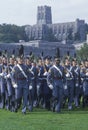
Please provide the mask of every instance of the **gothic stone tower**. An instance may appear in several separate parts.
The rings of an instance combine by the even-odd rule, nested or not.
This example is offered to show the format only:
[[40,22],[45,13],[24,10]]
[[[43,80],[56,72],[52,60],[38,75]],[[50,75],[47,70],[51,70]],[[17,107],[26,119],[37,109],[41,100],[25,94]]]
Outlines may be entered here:
[[37,24],[52,24],[52,20],[51,7],[47,6],[38,6],[37,13]]

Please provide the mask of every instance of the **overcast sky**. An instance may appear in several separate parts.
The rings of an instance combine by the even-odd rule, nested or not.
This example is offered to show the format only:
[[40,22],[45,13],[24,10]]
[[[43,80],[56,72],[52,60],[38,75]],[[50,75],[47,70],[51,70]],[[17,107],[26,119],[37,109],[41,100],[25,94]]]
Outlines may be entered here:
[[53,23],[57,23],[66,22],[75,21],[76,18],[83,19],[88,23],[88,0],[0,0],[0,24],[5,23],[9,24],[24,25],[31,25],[36,24],[37,6],[43,5],[41,6],[46,5],[51,6],[52,12],[52,19]]

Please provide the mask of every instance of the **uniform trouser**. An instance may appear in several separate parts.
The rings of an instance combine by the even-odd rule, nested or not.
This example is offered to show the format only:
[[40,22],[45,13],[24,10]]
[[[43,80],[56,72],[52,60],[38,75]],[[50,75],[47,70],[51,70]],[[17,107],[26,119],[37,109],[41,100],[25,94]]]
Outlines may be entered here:
[[11,79],[7,79],[7,87],[8,99],[8,106],[11,108],[13,104],[13,98],[14,92],[12,91],[14,91],[12,86]]
[[16,106],[17,108],[17,105],[22,97],[23,101],[23,108],[26,107],[27,107],[28,91],[29,91],[27,81],[25,80],[21,81],[18,81],[17,84],[17,88],[15,88],[15,94]]
[[46,109],[50,110],[50,101],[52,93],[49,87],[48,87],[46,79],[43,81],[44,86],[43,87],[44,102],[45,106]]
[[55,109],[56,112],[60,112],[63,99],[63,83],[61,81],[58,85],[54,85],[53,94],[54,97],[56,98],[57,102]]
[[31,91],[32,91],[31,94],[32,92],[32,96],[33,102],[37,100],[37,82],[34,78],[34,80],[32,80],[32,87],[33,87]]
[[69,80],[68,82],[67,80],[67,84],[68,94],[68,107],[71,106],[72,108],[72,104],[74,97],[74,84],[73,80]]
[[47,84],[47,83],[46,79],[44,79],[40,81],[40,86],[39,91],[38,95],[39,93],[38,100],[39,98],[38,102],[40,102],[41,106],[44,108],[50,109],[50,90]]
[[63,107],[64,107],[66,103],[68,98],[68,94],[67,83],[64,83],[63,88]]
[[81,103],[81,99],[83,96],[83,84],[81,82],[79,90],[79,95],[78,102],[80,106]]
[[32,111],[33,109],[33,95],[32,90],[29,90],[28,95],[27,103],[29,111]]
[[45,102],[45,108],[49,110],[50,110],[50,101],[51,95],[47,94],[46,94],[44,98]]
[[1,98],[1,102],[0,107],[3,108],[4,108],[5,104],[8,99],[7,92],[7,88],[6,81],[3,77],[1,78],[0,79],[0,86]]
[[44,103],[44,81],[43,80],[39,80],[39,84],[38,82],[39,86],[39,87],[37,91],[38,100],[38,104],[43,105]]
[[83,107],[86,105],[88,105],[88,80],[85,80],[83,83]]
[[83,84],[83,95],[88,96],[88,81],[84,81]]
[[75,83],[74,92],[74,98],[75,106],[78,107],[79,105],[79,99],[80,87],[78,83],[78,87]]

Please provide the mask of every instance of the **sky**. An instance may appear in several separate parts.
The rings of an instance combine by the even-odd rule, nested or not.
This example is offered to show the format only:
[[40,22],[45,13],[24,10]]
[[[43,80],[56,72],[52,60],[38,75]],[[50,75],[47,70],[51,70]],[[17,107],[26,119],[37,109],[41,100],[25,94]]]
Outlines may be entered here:
[[85,20],[86,23],[88,23],[88,0],[0,0],[0,24],[6,23],[7,24],[15,24],[20,26],[25,25],[33,25],[37,23],[37,7],[40,6],[45,6],[43,5],[51,6],[52,12],[52,22],[55,23],[71,22],[76,20],[77,18]]

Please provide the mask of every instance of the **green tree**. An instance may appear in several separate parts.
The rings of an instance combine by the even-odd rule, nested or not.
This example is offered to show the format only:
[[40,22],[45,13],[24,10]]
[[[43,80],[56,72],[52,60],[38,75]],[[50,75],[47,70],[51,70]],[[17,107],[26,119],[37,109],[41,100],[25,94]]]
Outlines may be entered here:
[[25,30],[25,26],[19,26],[8,24],[3,24],[1,25],[0,26],[0,42],[4,42],[8,43],[13,42],[19,42],[19,40],[23,40],[28,41],[29,40],[27,36],[26,35]]
[[79,60],[83,60],[88,59],[88,44],[86,42],[81,48],[80,50],[77,50],[77,56]]

